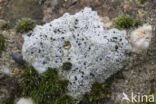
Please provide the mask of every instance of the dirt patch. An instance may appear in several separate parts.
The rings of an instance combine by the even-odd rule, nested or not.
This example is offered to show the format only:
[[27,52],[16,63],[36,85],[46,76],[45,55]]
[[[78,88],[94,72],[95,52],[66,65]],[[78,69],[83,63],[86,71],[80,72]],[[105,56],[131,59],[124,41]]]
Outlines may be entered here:
[[73,14],[79,11],[85,7],[90,7],[94,10],[97,11],[100,16],[107,16],[111,18],[114,18],[118,16],[119,15],[122,8],[119,7],[124,3],[120,2],[123,0],[111,0],[113,1],[109,0],[66,0],[68,1],[64,0],[56,0],[50,1],[52,0],[46,0],[46,1],[43,5],[43,12],[44,16],[43,20],[44,22],[48,22],[63,15],[63,14],[67,12],[71,14]]
[[5,48],[0,55],[0,71],[5,72],[9,74],[9,73],[13,73],[15,69],[16,70],[21,68],[20,67],[14,60],[13,61],[12,54],[17,53],[21,53],[23,41],[23,39],[21,35],[17,34],[11,30],[12,31],[5,32],[7,31],[0,31],[0,33],[2,33],[5,38]]
[[8,0],[10,1],[5,1],[7,4],[7,6],[3,8],[2,15],[3,15],[2,18],[7,21],[10,21],[11,24],[15,24],[18,20],[18,19],[27,18],[31,18],[35,20],[36,20],[37,23],[40,24],[43,16],[42,12],[42,8],[40,4],[37,1],[33,0]]

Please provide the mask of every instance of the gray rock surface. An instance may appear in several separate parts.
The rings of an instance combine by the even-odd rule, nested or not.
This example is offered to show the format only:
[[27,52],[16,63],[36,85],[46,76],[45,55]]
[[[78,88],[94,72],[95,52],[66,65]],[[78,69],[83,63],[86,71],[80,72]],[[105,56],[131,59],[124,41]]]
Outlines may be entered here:
[[21,54],[19,53],[14,53],[11,55],[14,61],[20,65],[24,65],[25,61],[24,63],[23,58]]
[[14,98],[17,93],[17,79],[12,77],[10,77],[2,72],[0,70],[0,104],[2,104],[2,102],[8,99],[14,99]]
[[[24,35],[24,42],[22,52],[24,60],[33,65],[36,70],[40,73],[44,72],[49,68],[58,68],[59,72],[61,72],[70,82],[68,86],[69,94],[76,98],[78,98],[82,95],[90,91],[92,85],[95,81],[102,82],[113,74],[120,70],[124,65],[128,57],[127,53],[131,52],[131,47],[127,40],[126,31],[121,31],[117,29],[103,30],[103,23],[100,22],[97,12],[93,11],[89,8],[85,8],[85,9],[79,12],[74,15],[71,15],[67,13],[61,17],[52,21],[52,22],[46,24],[42,26],[37,26],[32,33],[30,32]],[[64,62],[72,62],[72,69],[67,72],[62,71],[60,67],[62,66]]]

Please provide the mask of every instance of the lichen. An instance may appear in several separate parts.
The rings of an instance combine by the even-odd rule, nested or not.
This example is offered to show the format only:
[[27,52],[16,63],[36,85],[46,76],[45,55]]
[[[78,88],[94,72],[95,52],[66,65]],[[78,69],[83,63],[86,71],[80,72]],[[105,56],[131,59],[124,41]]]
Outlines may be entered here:
[[5,40],[3,36],[2,35],[1,33],[0,35],[0,53],[1,53],[5,46]]
[[137,53],[142,53],[142,52],[147,50],[148,49],[151,42],[152,36],[152,26],[147,24],[144,24],[144,25],[138,28],[131,32],[130,37],[130,39],[129,39],[131,43],[132,47],[132,52]]
[[40,75],[32,68],[28,68],[25,73],[22,77],[21,84],[21,96],[27,97],[31,97],[34,101],[37,104],[71,104],[72,98],[67,95],[66,94],[66,93],[68,82],[67,80],[60,80],[59,76],[56,69],[49,69],[44,75]]
[[[68,88],[69,94],[76,99],[80,100],[81,96],[88,92],[90,92],[92,85],[95,81],[102,83],[109,77],[121,69],[127,61],[128,57],[127,53],[131,52],[131,46],[127,39],[126,31],[121,31],[117,29],[104,30],[104,24],[99,21],[99,17],[95,11],[93,11],[89,8],[85,8],[85,9],[79,12],[74,15],[71,15],[67,13],[61,17],[52,21],[41,26],[37,26],[33,31],[23,35],[24,39],[24,42],[22,50],[22,55],[24,60],[30,64],[40,73],[46,72],[48,68],[57,68],[57,70],[64,77],[69,80]],[[72,63],[72,67],[69,65],[63,64],[67,62]],[[68,69],[68,71],[62,71],[62,66],[66,70]]]
[[32,19],[28,18],[27,19],[23,19],[20,21],[18,23],[15,28],[17,33],[25,33],[30,31],[34,29],[35,27],[35,23]]
[[34,104],[33,100],[30,98],[25,98],[21,97],[17,102],[16,104]]

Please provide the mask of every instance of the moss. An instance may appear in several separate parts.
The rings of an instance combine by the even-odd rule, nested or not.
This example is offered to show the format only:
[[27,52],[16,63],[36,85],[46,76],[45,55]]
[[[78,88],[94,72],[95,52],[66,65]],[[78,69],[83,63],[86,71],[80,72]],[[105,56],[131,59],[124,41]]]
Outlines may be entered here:
[[120,71],[116,73],[109,78],[103,83],[101,83],[95,82],[92,87],[91,92],[85,95],[82,100],[79,104],[105,104],[109,103],[107,101],[109,100],[110,101],[111,90],[110,88],[112,87],[110,87],[112,83],[112,82],[119,81],[116,79],[124,79],[124,77],[121,71]]
[[137,27],[143,24],[142,23],[140,20],[134,20],[129,16],[123,16],[119,18],[116,20],[116,27],[119,29],[129,29],[133,27]]
[[65,70],[70,70],[72,67],[72,63],[68,62],[64,62],[66,63],[63,63],[62,69]]
[[19,21],[17,25],[16,24],[16,28],[15,28],[17,33],[25,33],[30,31],[34,29],[35,27],[35,22],[31,19],[24,19],[20,21]]
[[104,102],[106,102],[110,97],[110,91],[108,85],[103,83],[101,84],[97,82],[96,81],[93,85],[90,93],[85,95],[84,98],[80,103],[81,104],[104,104]]
[[27,96],[31,94],[31,90],[37,88],[39,83],[40,83],[41,79],[41,77],[37,72],[37,71],[32,68],[28,68],[25,72],[23,76],[20,78],[22,79],[21,82],[21,89],[24,89],[22,91],[22,95],[25,96]]
[[9,30],[11,26],[9,23],[6,23],[2,25],[1,28],[3,30]]
[[14,100],[9,99],[4,101],[3,100],[2,104],[14,104]]
[[94,83],[92,88],[91,95],[89,96],[91,103],[93,101],[97,101],[107,98],[109,98],[110,94],[109,96],[109,92],[107,86],[104,85],[106,84],[102,84],[95,82],[97,83]]
[[2,35],[1,33],[0,36],[0,54],[3,49],[4,49],[5,45],[5,40],[3,36]]
[[127,16],[123,16],[119,18],[116,20],[116,27],[119,29],[128,29],[132,27],[133,27],[133,19],[131,17]]
[[138,27],[142,25],[143,23],[139,20],[134,20],[133,25],[133,27]]
[[143,5],[148,1],[146,0],[140,0],[140,3]]
[[70,97],[65,94],[67,90],[68,81],[66,80],[60,80],[56,69],[50,69],[46,72],[45,72],[43,76],[38,74],[33,68],[29,68],[22,77],[21,84],[21,88],[20,88],[22,91],[20,96],[31,97],[34,101],[37,104],[71,104],[72,100],[71,97]]

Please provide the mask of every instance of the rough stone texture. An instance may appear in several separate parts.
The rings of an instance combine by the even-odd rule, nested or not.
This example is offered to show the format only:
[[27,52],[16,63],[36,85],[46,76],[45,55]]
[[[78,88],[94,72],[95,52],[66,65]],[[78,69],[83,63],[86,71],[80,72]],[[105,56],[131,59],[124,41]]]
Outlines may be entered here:
[[0,70],[0,104],[2,104],[2,102],[8,99],[14,99],[15,95],[17,93],[16,89],[17,91],[17,80],[15,78],[11,77],[10,77],[2,72]]
[[43,5],[43,12],[44,16],[43,18],[43,22],[48,22],[63,15],[63,14],[67,12],[71,14],[73,14],[79,11],[85,7],[87,6],[93,8],[93,10],[97,11],[100,16],[107,16],[111,18],[111,19],[117,17],[120,12],[121,14],[121,11],[125,8],[121,7],[123,6],[123,0],[46,0],[44,4]]
[[7,31],[9,32],[5,31],[1,31],[0,29],[0,34],[2,34],[5,38],[5,42],[6,40],[5,44],[5,48],[0,55],[0,71],[5,72],[10,72],[8,73],[13,74],[15,71],[15,69],[24,69],[22,68],[17,64],[16,63],[14,59],[12,58],[12,54],[15,53],[21,53],[22,46],[23,44],[23,40],[22,36],[18,35],[14,32],[12,31]]
[[0,9],[0,14],[0,18],[7,20],[5,21],[10,21],[11,26],[13,26],[19,21],[17,20],[21,20],[23,18],[32,18],[37,24],[41,24],[43,22],[41,22],[43,15],[42,11],[41,7],[42,9],[41,5],[39,5],[37,1],[39,0],[1,0],[4,2],[0,3],[0,8],[2,7],[2,9]]
[[0,28],[5,24],[7,23],[5,20],[1,19],[0,20]]
[[126,38],[126,32],[117,30],[118,29],[113,29],[106,31],[103,28],[103,24],[99,20],[97,13],[93,11],[89,8],[85,8],[85,9],[74,15],[70,15],[67,13],[58,19],[55,20],[42,26],[37,26],[34,31],[24,35],[24,40],[25,40],[22,51],[23,57],[26,61],[33,65],[39,73],[43,73],[49,68],[60,68],[64,62],[69,62],[73,63],[72,68],[67,74],[66,72],[66,77],[70,83],[68,87],[72,95],[76,97],[90,91],[91,86],[94,81],[102,82],[111,75],[119,70],[124,66],[123,62],[128,58],[126,53],[127,53],[132,49]]

